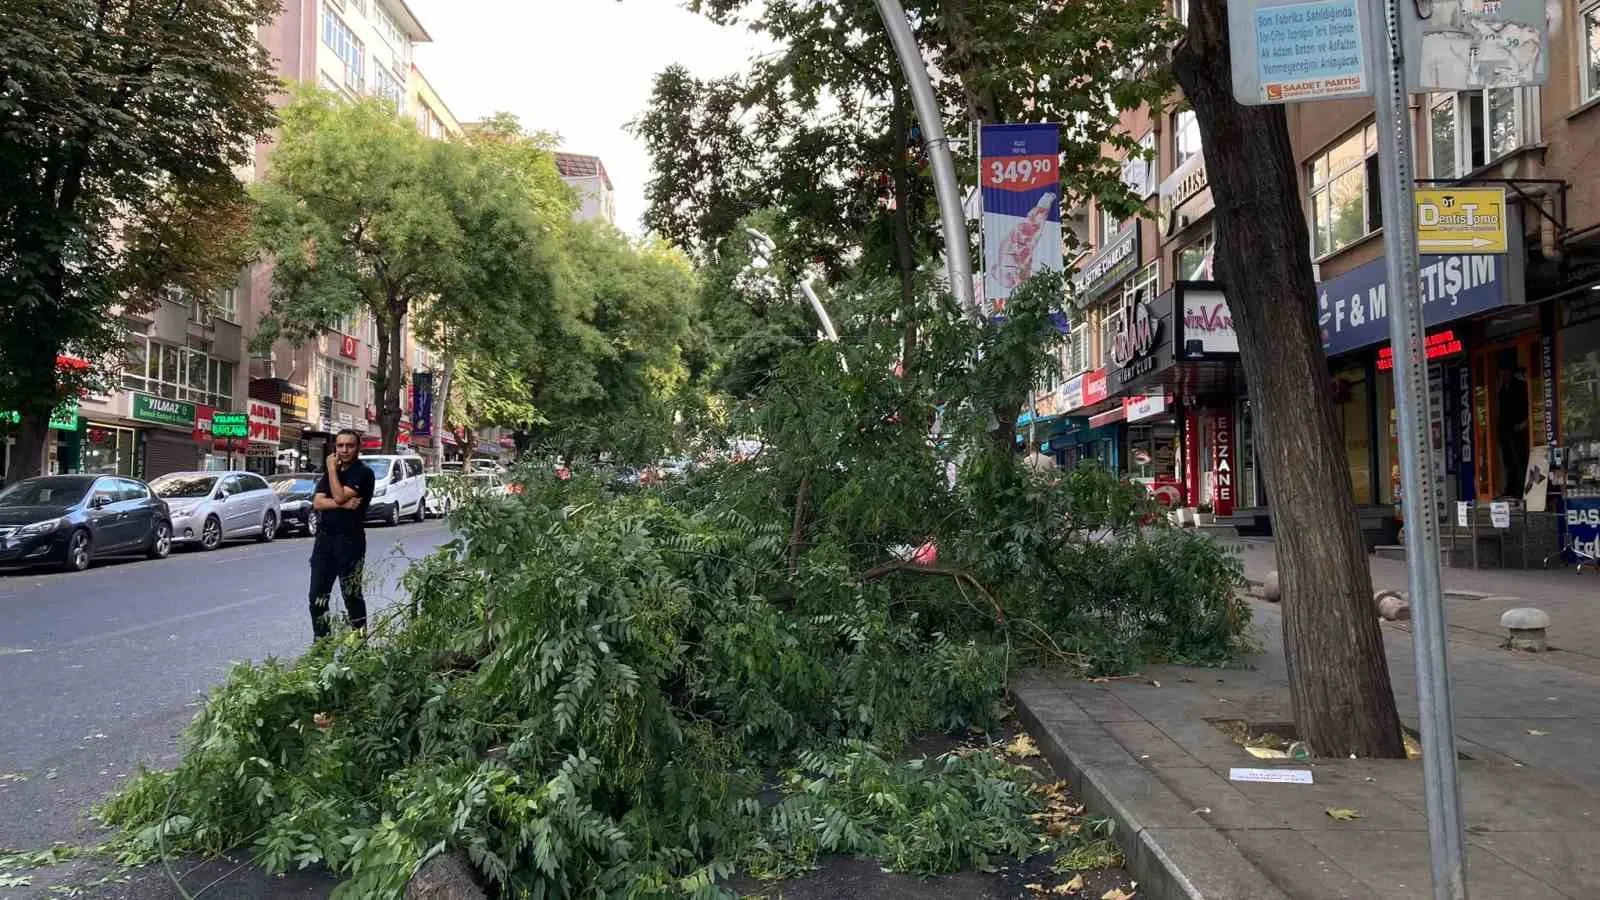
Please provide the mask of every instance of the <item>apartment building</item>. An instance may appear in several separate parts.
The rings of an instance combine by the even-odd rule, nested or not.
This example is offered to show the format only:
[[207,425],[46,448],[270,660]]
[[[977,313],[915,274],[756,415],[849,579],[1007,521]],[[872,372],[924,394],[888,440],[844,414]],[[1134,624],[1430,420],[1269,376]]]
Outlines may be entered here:
[[602,220],[612,225],[616,225],[616,212],[614,187],[601,159],[596,156],[562,152],[556,152],[557,168],[563,180],[577,192],[580,206],[574,211],[574,219],[578,221]]
[[[1508,253],[1424,256],[1422,272],[1441,519],[1465,559],[1475,543],[1480,564],[1516,564],[1557,551],[1568,534],[1591,552],[1600,552],[1600,181],[1582,174],[1600,131],[1600,2],[1563,0],[1562,27],[1552,37],[1549,84],[1534,88],[1413,95],[1411,109],[1419,184],[1505,188],[1512,234]],[[1129,224],[1091,207],[1072,219],[1092,247],[1076,264],[1077,326],[1062,355],[1067,376],[1036,404],[1038,442],[1064,465],[1092,457],[1145,484],[1174,506],[1208,511],[1245,529],[1270,530],[1271,510],[1256,465],[1251,400],[1239,369],[1225,286],[1214,279],[1212,204],[1193,113],[1138,110],[1125,113],[1122,127],[1155,155],[1154,165],[1128,159],[1123,178],[1147,203],[1149,215]],[[1400,480],[1373,113],[1370,100],[1301,104],[1288,109],[1312,256],[1320,281],[1317,305],[1342,443],[1369,544],[1396,543]],[[1512,509],[1510,527],[1494,529],[1489,511],[1497,501]]]

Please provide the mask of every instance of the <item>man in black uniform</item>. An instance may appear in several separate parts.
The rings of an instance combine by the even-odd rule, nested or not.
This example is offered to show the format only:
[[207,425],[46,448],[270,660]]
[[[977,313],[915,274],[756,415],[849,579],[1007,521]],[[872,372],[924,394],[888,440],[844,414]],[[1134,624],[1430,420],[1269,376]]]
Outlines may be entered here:
[[338,579],[351,626],[357,630],[365,630],[366,612],[361,582],[366,549],[364,522],[374,491],[375,481],[372,471],[359,460],[360,436],[353,429],[339,431],[335,439],[335,453],[327,458],[327,470],[316,486],[313,501],[319,520],[311,557],[310,606],[314,637],[321,638],[330,634],[328,616],[334,582]]

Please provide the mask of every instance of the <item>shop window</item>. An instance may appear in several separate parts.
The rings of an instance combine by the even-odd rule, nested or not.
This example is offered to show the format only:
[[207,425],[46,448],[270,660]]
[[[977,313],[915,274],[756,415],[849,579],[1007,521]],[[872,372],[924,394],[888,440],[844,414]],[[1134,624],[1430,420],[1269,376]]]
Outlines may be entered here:
[[214,359],[208,353],[208,345],[193,347],[179,347],[158,342],[143,336],[132,336],[125,347],[121,383],[124,388],[163,397],[204,404],[223,410],[231,410],[233,389],[233,364]]
[[1321,258],[1335,253],[1375,232],[1382,226],[1381,205],[1379,190],[1376,128],[1369,124],[1328,149],[1310,163],[1312,240],[1314,257]]
[[1485,347],[1473,354],[1473,381],[1476,458],[1479,464],[1474,467],[1478,500],[1489,500],[1505,497],[1521,499],[1526,470],[1533,446],[1543,442],[1544,411],[1539,400],[1543,392],[1539,365],[1540,340],[1537,335],[1529,334],[1511,342]]
[[1536,93],[1516,88],[1493,89],[1432,95],[1429,111],[1429,145],[1432,177],[1446,179],[1463,177],[1531,142],[1534,118],[1530,107],[1536,100]]
[[1360,506],[1374,503],[1373,488],[1371,422],[1372,401],[1371,386],[1363,369],[1349,369],[1336,373],[1333,381],[1335,413],[1352,482],[1354,500]]
[[1122,220],[1112,211],[1102,205],[1099,209],[1100,233],[1100,247],[1106,247],[1120,231],[1122,227]]
[[1561,444],[1566,450],[1567,496],[1600,496],[1600,319],[1563,329],[1560,334],[1559,419],[1561,430]]

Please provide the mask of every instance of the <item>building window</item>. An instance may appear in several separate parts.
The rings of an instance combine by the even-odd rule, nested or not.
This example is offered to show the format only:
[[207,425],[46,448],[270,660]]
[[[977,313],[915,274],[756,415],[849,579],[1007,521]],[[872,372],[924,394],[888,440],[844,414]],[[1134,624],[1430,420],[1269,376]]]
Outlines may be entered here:
[[363,44],[331,7],[325,4],[323,8],[322,40],[344,64],[346,78],[348,85],[359,91],[364,89],[365,81],[364,65],[365,59],[365,50]]
[[1189,21],[1189,4],[1188,0],[1173,0],[1172,11],[1174,18],[1181,24],[1187,25]]
[[1584,4],[1581,12],[1580,55],[1582,68],[1581,79],[1582,100],[1586,102],[1600,97],[1600,2],[1589,2]]
[[1332,147],[1311,163],[1311,222],[1313,238],[1313,257],[1320,258],[1335,253],[1373,233],[1382,226],[1378,173],[1376,128],[1368,125]]
[[1185,247],[1179,251],[1177,259],[1177,278],[1184,280],[1213,280],[1213,258],[1214,238],[1213,234],[1207,234],[1199,240]]
[[224,411],[231,409],[234,384],[234,363],[211,358],[205,347],[179,347],[158,342],[144,336],[131,336],[126,346],[121,379],[123,388],[167,398],[209,405]]
[[397,113],[403,112],[405,93],[403,82],[388,69],[384,64],[374,58],[374,66],[373,93],[379,97],[389,101],[393,104]]
[[1202,152],[1200,132],[1196,115],[1193,111],[1185,110],[1174,115],[1173,122],[1174,158],[1174,170]]
[[1081,322],[1073,327],[1067,349],[1064,355],[1065,367],[1064,375],[1067,379],[1087,371],[1091,350],[1091,330],[1088,323]]
[[1108,245],[1122,229],[1122,220],[1112,211],[1101,205],[1099,212],[1101,241],[1099,246],[1104,247]]
[[1524,124],[1530,120],[1527,111],[1529,92],[1512,87],[1433,95],[1429,111],[1430,156],[1432,177],[1446,179],[1462,177],[1525,145],[1530,131]]
[[319,387],[322,396],[329,397],[337,401],[354,405],[363,405],[360,376],[356,367],[333,360],[324,359],[318,375]]

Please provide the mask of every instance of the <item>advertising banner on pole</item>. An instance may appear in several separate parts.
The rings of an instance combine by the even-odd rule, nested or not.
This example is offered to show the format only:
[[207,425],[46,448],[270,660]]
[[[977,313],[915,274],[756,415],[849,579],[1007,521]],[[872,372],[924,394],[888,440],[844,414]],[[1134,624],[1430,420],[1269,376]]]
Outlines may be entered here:
[[418,437],[431,437],[433,420],[432,414],[433,396],[433,373],[428,371],[418,371],[413,374],[411,403],[412,435]]
[[1060,271],[1064,267],[1060,220],[1059,127],[1054,124],[984,125],[980,137],[981,148],[980,171],[984,256],[984,295],[989,316],[1003,314],[1006,301],[1023,281],[1039,271]]

